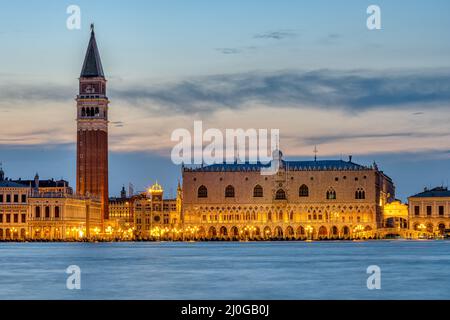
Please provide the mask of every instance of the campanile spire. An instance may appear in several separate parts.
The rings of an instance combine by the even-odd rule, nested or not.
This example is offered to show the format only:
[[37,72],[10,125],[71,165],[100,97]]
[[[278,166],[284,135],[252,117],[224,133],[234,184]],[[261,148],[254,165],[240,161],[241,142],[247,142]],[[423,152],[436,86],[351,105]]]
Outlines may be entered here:
[[95,36],[94,27],[92,23],[90,38],[83,65],[79,80],[79,93],[77,97],[77,167],[77,193],[84,195],[90,195],[100,197],[102,204],[102,215],[104,219],[108,219],[108,107],[109,101],[106,95],[106,81]]

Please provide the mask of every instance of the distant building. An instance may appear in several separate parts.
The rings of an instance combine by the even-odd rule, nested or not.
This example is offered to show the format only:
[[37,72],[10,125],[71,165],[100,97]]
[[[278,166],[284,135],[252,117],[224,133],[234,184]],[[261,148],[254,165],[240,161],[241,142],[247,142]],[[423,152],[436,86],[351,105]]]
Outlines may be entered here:
[[37,173],[34,180],[12,180],[5,177],[4,171],[0,167],[0,240],[22,240],[26,239],[65,240],[99,236],[102,228],[101,203],[99,198],[84,196],[74,195],[67,181],[61,180],[39,180]]
[[131,238],[132,236],[134,226],[133,211],[133,204],[135,197],[127,197],[126,192],[124,186],[121,191],[121,196],[118,198],[109,198],[109,220],[106,222],[111,229],[111,233],[118,237],[125,238]]
[[36,174],[33,180],[24,180],[20,179],[16,180],[13,180],[13,182],[24,185],[24,186],[28,187],[35,193],[45,194],[46,193],[56,193],[73,194],[73,189],[69,185],[68,181],[64,180],[53,180],[55,179],[40,180],[38,172]]
[[395,189],[392,180],[374,165],[370,167],[343,160],[284,161],[280,152],[274,160],[281,164],[278,173],[271,175],[261,175],[261,169],[270,165],[245,163],[225,164],[217,164],[195,168],[183,168],[183,220],[185,229],[190,230],[193,238],[217,238],[258,239],[277,238],[298,239],[367,238],[376,236],[377,229],[383,226],[383,205],[395,199]]
[[437,187],[430,190],[426,189],[422,192],[408,198],[409,204],[409,221],[410,227],[414,232],[414,236],[426,236],[443,235],[446,229],[450,229],[450,191],[444,187]]
[[12,181],[5,178],[5,174],[2,168],[0,166],[0,240],[14,240],[25,239],[27,236],[28,196],[30,192],[29,187],[23,185]]

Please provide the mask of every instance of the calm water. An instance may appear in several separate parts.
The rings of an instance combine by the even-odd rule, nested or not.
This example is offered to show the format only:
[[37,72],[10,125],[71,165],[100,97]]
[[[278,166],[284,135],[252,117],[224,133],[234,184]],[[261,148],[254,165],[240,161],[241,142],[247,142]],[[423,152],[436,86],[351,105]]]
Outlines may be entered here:
[[[379,241],[375,242],[292,242],[202,243],[113,243],[91,244],[32,243],[26,244],[0,243],[0,299],[450,299],[450,241]],[[66,268],[70,265],[77,265],[82,269],[81,290],[66,290]],[[367,277],[366,270],[369,265],[378,265],[382,270],[381,290],[368,290],[366,284]]]

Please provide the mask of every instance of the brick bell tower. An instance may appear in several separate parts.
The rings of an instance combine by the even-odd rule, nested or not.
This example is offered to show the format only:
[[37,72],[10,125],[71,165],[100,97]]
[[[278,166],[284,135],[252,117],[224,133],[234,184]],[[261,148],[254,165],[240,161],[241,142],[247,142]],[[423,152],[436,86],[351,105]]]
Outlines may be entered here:
[[77,193],[83,195],[94,195],[101,197],[102,207],[102,215],[103,219],[108,219],[108,105],[109,101],[106,95],[106,82],[96,41],[93,24],[91,27],[91,34],[84,62],[79,80],[79,93],[76,99],[77,105]]

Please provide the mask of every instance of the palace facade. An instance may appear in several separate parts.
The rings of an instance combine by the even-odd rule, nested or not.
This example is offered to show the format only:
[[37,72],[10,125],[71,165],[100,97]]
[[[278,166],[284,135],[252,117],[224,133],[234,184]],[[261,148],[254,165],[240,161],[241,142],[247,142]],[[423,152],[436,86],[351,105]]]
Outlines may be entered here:
[[395,188],[392,180],[379,169],[376,164],[372,166],[363,166],[347,160],[283,161],[281,151],[274,161],[279,162],[279,171],[273,175],[261,175],[261,169],[266,166],[259,164],[218,164],[196,168],[183,168],[183,213],[182,217],[185,229],[195,230],[192,236],[198,238],[271,239],[277,238],[296,239],[371,238],[376,237],[377,229],[383,226],[382,208],[385,204],[395,199]]

